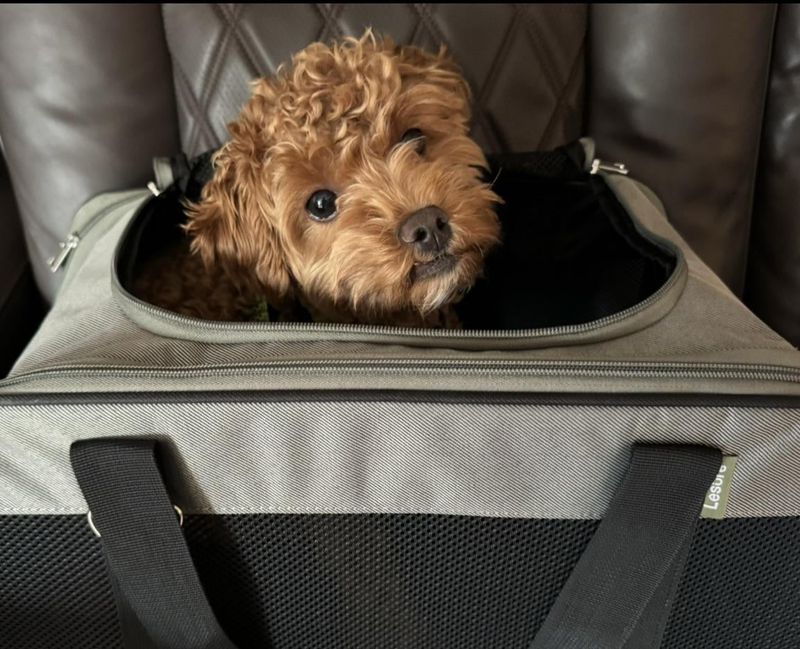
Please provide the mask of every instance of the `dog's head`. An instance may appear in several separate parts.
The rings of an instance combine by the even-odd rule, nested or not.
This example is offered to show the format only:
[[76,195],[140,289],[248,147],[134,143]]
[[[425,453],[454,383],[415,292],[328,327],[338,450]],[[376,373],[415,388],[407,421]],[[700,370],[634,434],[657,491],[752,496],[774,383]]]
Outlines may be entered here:
[[215,176],[205,187],[199,204],[190,206],[188,228],[194,250],[209,264],[220,264],[235,281],[278,305],[297,300],[329,319],[380,321],[397,312],[429,313],[458,298],[474,281],[481,269],[484,255],[498,241],[499,225],[492,205],[499,200],[481,177],[486,161],[479,147],[468,135],[470,115],[468,86],[443,50],[436,55],[374,38],[370,31],[363,37],[328,46],[316,42],[292,58],[292,66],[280,69],[274,77],[255,82],[251,98],[236,121],[229,125],[231,140],[215,155]]

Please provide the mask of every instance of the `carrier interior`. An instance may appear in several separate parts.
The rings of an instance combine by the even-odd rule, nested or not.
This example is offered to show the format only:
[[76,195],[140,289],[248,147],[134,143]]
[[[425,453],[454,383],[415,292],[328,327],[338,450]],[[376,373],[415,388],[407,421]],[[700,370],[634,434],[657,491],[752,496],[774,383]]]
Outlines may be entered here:
[[644,301],[660,289],[675,270],[677,259],[673,252],[647,238],[637,230],[632,219],[600,178],[585,173],[567,178],[532,174],[523,166],[507,160],[501,167],[494,189],[506,201],[498,210],[503,229],[503,245],[487,260],[484,276],[459,305],[459,313],[466,327],[482,329],[529,329],[583,324],[619,313]]
[[[506,202],[497,208],[503,229],[503,244],[487,258],[484,275],[456,307],[464,329],[499,330],[533,329],[584,324],[620,313],[646,300],[661,288],[676,268],[677,260],[673,251],[643,235],[601,178],[561,164],[556,173],[533,154],[494,157],[491,171],[495,190]],[[130,292],[138,269],[155,255],[183,239],[183,211],[178,200],[167,193],[149,203],[137,214],[117,257],[117,270],[121,286]]]

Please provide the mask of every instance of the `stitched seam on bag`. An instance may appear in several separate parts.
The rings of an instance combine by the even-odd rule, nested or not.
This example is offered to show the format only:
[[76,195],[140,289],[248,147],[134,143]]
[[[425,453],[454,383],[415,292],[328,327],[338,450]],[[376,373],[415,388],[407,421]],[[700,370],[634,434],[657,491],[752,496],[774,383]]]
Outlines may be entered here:
[[[203,508],[186,508],[184,512],[187,516],[215,514],[220,515],[253,515],[267,512],[286,513],[300,513],[357,514],[385,513],[402,515],[412,513],[430,515],[480,516],[527,519],[539,519],[551,517],[534,516],[527,512],[499,510],[486,510],[415,508],[411,511],[397,511],[398,508],[384,507],[373,507],[366,511],[362,508],[356,509],[315,507],[260,506],[258,511],[233,507],[213,509]],[[20,508],[0,508],[0,512],[27,514],[68,513],[74,515],[85,515],[87,510],[80,507],[42,507],[36,508],[22,507]],[[800,516],[800,510],[751,510],[744,508],[744,514],[735,516],[727,516],[728,519],[756,518],[769,517],[786,518]],[[594,518],[569,516],[559,520],[598,520]]]

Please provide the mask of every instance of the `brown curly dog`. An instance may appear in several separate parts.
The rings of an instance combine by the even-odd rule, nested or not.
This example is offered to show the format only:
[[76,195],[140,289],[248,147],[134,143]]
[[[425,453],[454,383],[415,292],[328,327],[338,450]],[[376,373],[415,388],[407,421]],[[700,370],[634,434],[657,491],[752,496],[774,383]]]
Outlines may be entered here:
[[[236,121],[229,125],[231,139],[214,155],[215,176],[204,188],[199,203],[188,206],[186,227],[192,253],[204,263],[183,264],[181,287],[172,286],[162,277],[147,299],[178,311],[210,319],[245,319],[252,305],[264,299],[287,321],[301,305],[316,321],[432,327],[458,326],[450,308],[471,286],[481,271],[485,254],[498,242],[499,226],[493,206],[499,199],[481,177],[487,160],[468,134],[470,115],[468,86],[443,49],[436,55],[374,37],[369,29],[363,37],[330,45],[314,43],[293,57],[291,66],[280,68],[274,77],[255,81],[251,97]],[[211,292],[188,298],[187,281]]]

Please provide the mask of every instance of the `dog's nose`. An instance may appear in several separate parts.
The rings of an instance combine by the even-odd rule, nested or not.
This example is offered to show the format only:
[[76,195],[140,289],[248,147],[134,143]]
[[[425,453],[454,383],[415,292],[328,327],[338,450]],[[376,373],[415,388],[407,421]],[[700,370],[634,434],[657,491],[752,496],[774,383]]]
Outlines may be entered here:
[[401,225],[398,232],[398,237],[403,243],[413,247],[421,253],[432,254],[443,252],[452,238],[452,231],[448,216],[439,208],[435,206],[428,206],[409,215]]

